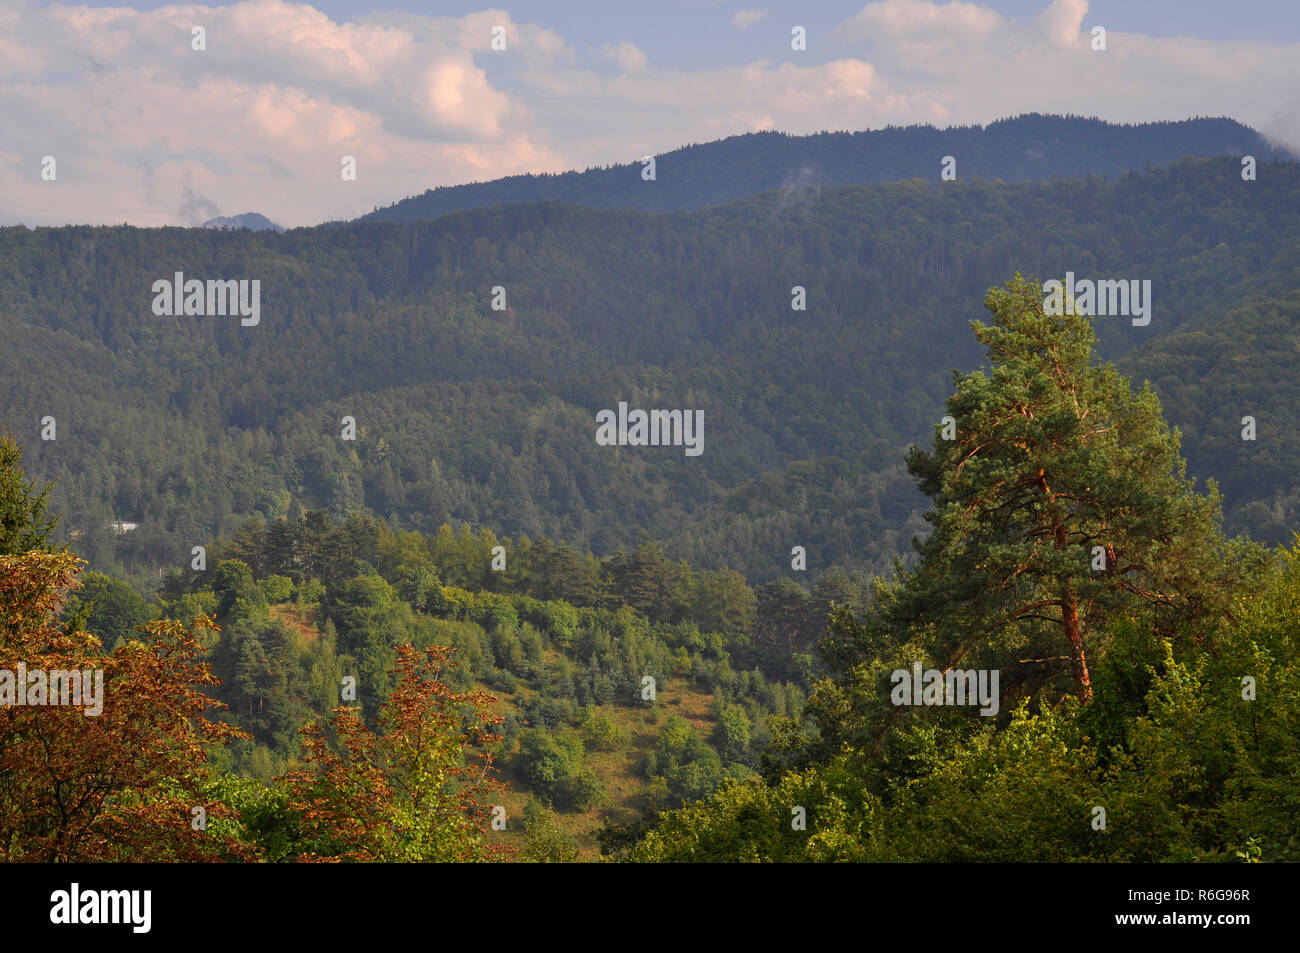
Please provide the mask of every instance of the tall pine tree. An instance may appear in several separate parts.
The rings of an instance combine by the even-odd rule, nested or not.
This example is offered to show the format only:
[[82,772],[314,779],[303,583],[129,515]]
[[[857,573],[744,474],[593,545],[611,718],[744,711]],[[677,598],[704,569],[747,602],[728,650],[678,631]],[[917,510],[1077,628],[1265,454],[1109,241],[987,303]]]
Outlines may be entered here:
[[1157,398],[1147,387],[1135,392],[1114,367],[1093,357],[1094,331],[1086,315],[1046,315],[1039,286],[1018,276],[986,297],[993,323],[972,322],[975,335],[986,346],[990,370],[955,376],[955,391],[946,403],[956,434],[941,427],[932,452],[912,449],[907,466],[934,504],[926,518],[935,529],[919,547],[921,561],[886,602],[888,628],[918,635],[941,664],[955,665],[974,654],[991,666],[1016,668],[1013,680],[1029,691],[1070,688],[1085,702],[1093,697],[1088,658],[1112,618],[1142,615],[1157,634],[1172,634],[1211,608],[1230,557],[1219,530],[1219,495],[1212,482],[1204,495],[1195,492],[1179,453],[1179,434],[1164,423]]

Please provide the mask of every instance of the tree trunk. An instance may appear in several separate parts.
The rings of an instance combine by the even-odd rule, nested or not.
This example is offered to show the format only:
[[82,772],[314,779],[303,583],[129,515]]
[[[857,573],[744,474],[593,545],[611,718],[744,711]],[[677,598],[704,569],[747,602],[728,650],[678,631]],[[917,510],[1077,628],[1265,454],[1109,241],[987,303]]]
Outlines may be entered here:
[[[1064,589],[1061,605],[1063,632],[1072,649],[1074,676],[1079,696],[1085,704],[1090,702],[1093,696],[1079,621],[1077,603],[1072,584],[1068,578],[1063,581]],[[1067,539],[1064,523],[1058,517],[1054,530],[1056,548],[1061,549],[1065,547]],[[1038,475],[1046,492],[1050,494],[1041,468]]]
[[1062,622],[1064,633],[1072,648],[1074,675],[1080,698],[1086,704],[1092,700],[1092,691],[1081,630],[1078,617],[1077,605],[1072,586],[1067,583],[1065,597],[1062,604]]

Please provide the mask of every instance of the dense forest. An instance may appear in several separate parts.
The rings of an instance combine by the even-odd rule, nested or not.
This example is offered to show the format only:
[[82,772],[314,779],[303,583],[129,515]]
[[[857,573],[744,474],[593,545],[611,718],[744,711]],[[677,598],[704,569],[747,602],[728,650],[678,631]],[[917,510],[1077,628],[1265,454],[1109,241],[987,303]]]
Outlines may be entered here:
[[[734,570],[695,572],[648,543],[600,560],[543,538],[513,541],[444,525],[432,537],[357,515],[335,524],[326,511],[309,511],[298,521],[246,522],[232,540],[215,540],[200,569],[170,574],[151,603],[119,578],[84,570],[61,607],[65,626],[95,634],[92,653],[129,654],[147,626],[154,639],[194,621],[195,658],[203,652],[205,695],[222,708],[206,759],[211,783],[193,792],[216,817],[240,818],[237,837],[272,860],[300,857],[308,847],[281,839],[304,826],[289,777],[312,749],[300,729],[326,718],[341,701],[356,701],[360,718],[381,721],[399,686],[403,650],[449,652],[437,670],[451,698],[484,698],[483,723],[498,725],[486,746],[512,787],[495,798],[519,822],[507,825],[498,844],[536,860],[595,855],[604,829],[711,794],[725,778],[753,778],[769,740],[768,718],[800,720],[806,695],[821,666],[814,654],[832,603],[867,607],[870,579],[825,573],[812,593],[785,578],[752,590]],[[25,557],[0,564],[8,594],[6,621],[29,620],[18,608],[35,580],[51,595],[70,583],[63,554],[51,554],[45,499],[21,473],[21,448],[7,438],[0,445],[0,553]],[[103,799],[76,820],[93,827],[124,791],[94,792]],[[20,844],[26,836],[24,792],[8,790]],[[11,637],[0,668],[24,645]],[[16,759],[24,756],[22,743],[0,745]],[[350,699],[343,690],[350,677],[358,692]],[[134,690],[109,678],[109,691]]]
[[363,216],[359,221],[417,222],[458,210],[554,200],[596,208],[669,211],[702,208],[777,189],[792,193],[811,187],[937,178],[944,155],[956,158],[959,177],[1016,182],[1088,177],[1091,173],[1112,179],[1125,171],[1167,165],[1190,156],[1253,155],[1258,159],[1295,158],[1240,123],[1224,118],[1203,118],[1172,122],[1114,124],[1093,118],[1028,114],[980,126],[907,126],[857,132],[823,132],[805,137],[764,131],[680,148],[655,156],[654,180],[644,178],[642,161],[551,175],[518,175],[488,182],[436,188]]
[[[743,137],[662,155],[652,184],[633,166],[436,191],[357,222],[280,231],[63,227],[0,229],[0,857],[7,860],[443,861],[1291,861],[1300,859],[1300,487],[1300,380],[1300,167],[1227,119],[1135,126],[1033,115],[983,128]],[[1069,275],[1150,282],[1150,323],[1047,308],[1042,281]],[[703,414],[702,453],[600,440],[599,415],[620,405]],[[154,288],[174,277],[258,283],[260,316],[158,313]],[[102,712],[18,696],[15,672],[103,672]],[[958,180],[939,180],[941,155],[958,155]]]
[[[774,737],[764,778],[728,782],[714,797],[658,815],[651,829],[620,844],[617,855],[639,861],[708,860],[1246,862],[1299,860],[1300,743],[1300,536],[1271,552],[1246,538],[1222,536],[1217,488],[1198,493],[1179,456],[1179,439],[1162,418],[1159,400],[1095,359],[1089,318],[1043,315],[1038,286],[1016,279],[985,299],[994,320],[975,329],[988,357],[988,370],[958,376],[946,406],[959,423],[956,436],[908,453],[908,467],[932,502],[916,568],[878,584],[867,613],[836,607],[820,648],[830,676],[817,684],[804,712],[816,729]],[[911,667],[1001,674],[1000,711],[964,708],[950,681],[900,702],[898,677]]]
[[[509,536],[557,539],[601,557],[647,540],[700,569],[736,568],[754,585],[782,576],[795,546],[805,547],[809,580],[829,570],[886,574],[924,528],[921,498],[901,462],[904,447],[927,436],[942,414],[949,369],[979,362],[967,328],[985,288],[1015,272],[1150,279],[1154,313],[1149,325],[1098,317],[1099,352],[1162,395],[1196,477],[1221,479],[1227,528],[1284,543],[1299,514],[1290,478],[1300,451],[1292,404],[1300,180],[1296,163],[1267,163],[1247,182],[1236,158],[1190,160],[1108,182],[1096,177],[1049,183],[912,182],[824,189],[795,204],[774,193],[700,211],[657,214],[545,204],[463,212],[416,225],[362,224],[276,234],[183,229],[77,228],[0,230],[0,407],[26,448],[28,472],[52,482],[61,527],[93,565],[144,581],[185,563],[192,546],[235,533],[249,516],[270,522],[325,508],[338,520],[359,511],[426,534],[463,522]],[[706,420],[704,453],[596,445],[595,415],[625,400],[633,407],[697,408]],[[261,281],[261,323],[248,328],[232,317],[155,317],[151,284],[179,270],[189,275]],[[1258,440],[1239,440],[1243,416],[1257,420]],[[355,441],[344,440],[344,416],[356,420]]]
[[[339,524],[324,510],[270,523],[253,519],[166,579],[152,602],[54,544],[48,491],[22,472],[20,446],[0,439],[0,669],[103,670],[103,712],[6,704],[0,719],[0,839],[9,860],[565,861],[594,856],[626,861],[954,860],[1271,861],[1300,859],[1296,796],[1300,788],[1300,551],[1222,535],[1218,488],[1196,489],[1156,396],[1097,359],[1090,317],[1044,314],[1039,283],[1017,277],[986,296],[992,322],[973,325],[988,365],[956,377],[945,407],[957,428],[906,454],[906,468],[930,502],[916,564],[885,580],[824,573],[813,596],[786,578],[753,590],[732,570],[696,572],[650,543],[600,559],[546,539],[500,540],[486,530],[403,531],[355,512]],[[942,692],[900,700],[897,679],[928,666],[1001,676],[981,710]]]

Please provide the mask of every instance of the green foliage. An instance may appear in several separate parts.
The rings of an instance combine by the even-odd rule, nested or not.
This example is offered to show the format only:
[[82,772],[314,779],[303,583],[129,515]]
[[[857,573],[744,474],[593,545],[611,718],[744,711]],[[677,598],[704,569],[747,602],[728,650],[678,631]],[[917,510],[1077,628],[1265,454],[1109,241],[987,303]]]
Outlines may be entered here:
[[266,599],[261,588],[255,582],[251,568],[240,559],[220,560],[216,566],[210,587],[218,597],[218,610],[223,616],[238,612],[245,615],[266,604]]
[[318,579],[312,578],[304,581],[294,587],[294,600],[297,605],[313,605],[318,603],[323,599],[325,591],[324,584]]
[[47,503],[52,486],[48,486],[37,492],[37,480],[26,481],[21,465],[22,449],[7,429],[0,433],[0,555],[20,555],[30,550],[49,548],[49,539],[58,518],[47,515]]
[[[80,578],[81,587],[68,598],[67,612],[82,619],[84,629],[97,635],[106,647],[112,648],[121,641],[139,637],[136,630],[153,619],[155,613],[128,583],[94,572],[84,572]],[[193,619],[197,612],[177,617]]]
[[745,762],[749,759],[752,725],[748,715],[743,707],[736,705],[729,705],[721,713],[715,736],[715,746],[723,759],[729,761]]
[[[789,773],[778,785],[769,786],[755,780],[727,782],[711,799],[658,815],[654,827],[630,845],[618,844],[613,851],[615,858],[643,862],[726,862],[861,861],[869,858],[867,852],[881,829],[878,800],[863,790],[855,774],[839,763],[801,774]],[[804,807],[806,830],[796,830],[794,808]]]
[[583,811],[601,799],[604,792],[594,772],[584,764],[584,746],[578,735],[570,729],[564,728],[557,731],[529,729],[520,736],[519,750],[515,757],[514,768],[530,790],[557,809],[564,811]]
[[716,750],[697,735],[688,722],[678,714],[669,714],[660,727],[654,750],[646,758],[646,774],[651,777],[661,777],[666,781],[668,794],[675,803],[689,802],[708,796],[718,787],[724,775],[723,765]]
[[555,822],[554,818],[547,812],[541,812],[525,821],[525,838],[526,844],[521,857],[527,862],[545,863],[571,863],[577,859],[578,851],[572,840]]
[[[338,704],[343,675],[357,676],[366,731],[390,696],[396,645],[454,645],[459,664],[439,670],[439,685],[461,692],[484,683],[505,693],[503,739],[481,745],[507,759],[518,786],[564,814],[527,817],[524,857],[549,863],[573,858],[569,825],[606,796],[585,752],[627,750],[629,716],[657,726],[640,803],[673,808],[607,834],[606,848],[632,860],[1113,861],[1289,861],[1300,859],[1299,547],[1270,559],[1256,544],[1221,536],[1217,486],[1199,493],[1181,462],[1182,441],[1201,470],[1221,469],[1228,513],[1271,539],[1291,527],[1293,456],[1285,362],[1300,298],[1280,293],[1296,272],[1294,219],[1277,215],[1300,187],[1295,170],[1279,166],[1269,201],[1231,190],[1232,164],[1208,160],[1115,181],[1017,187],[971,183],[936,196],[910,185],[835,191],[792,215],[761,199],[663,222],[556,208],[505,211],[516,236],[465,258],[477,217],[376,231],[321,286],[370,309],[352,368],[369,434],[355,449],[321,439],[337,410],[301,413],[305,393],[342,396],[310,361],[297,381],[262,376],[218,329],[200,328],[149,351],[156,368],[134,364],[135,330],[79,323],[74,282],[55,267],[49,310],[116,371],[110,387],[74,359],[55,370],[119,400],[121,416],[147,437],[125,457],[110,423],[102,446],[72,448],[87,461],[84,480],[37,447],[38,473],[55,475],[89,552],[147,570],[208,538],[210,572],[172,572],[154,608],[113,577],[89,573],[67,611],[105,639],[119,639],[152,614],[217,613],[223,631],[208,638],[224,719],[250,735],[213,756],[228,775],[213,795],[236,809],[221,830],[281,860],[299,835],[275,777],[300,760],[298,726]],[[892,449],[932,427],[943,386],[932,367],[935,348],[970,367],[977,351],[955,338],[972,285],[1000,261],[1026,257],[1052,272],[1089,246],[1097,272],[1129,260],[1102,235],[1149,238],[1167,322],[1138,353],[1112,328],[1043,313],[1038,285],[1018,279],[988,295],[992,324],[975,324],[987,367],[957,377],[947,404],[959,434],[897,464]],[[673,458],[584,453],[583,422],[608,396],[673,390],[727,395],[706,406],[719,451],[701,471]],[[1001,715],[891,705],[888,673],[917,661],[1001,671]],[[51,523],[11,444],[0,443],[0,543],[48,545]],[[471,295],[486,268],[521,260],[515,303],[530,319],[518,342],[482,317]],[[791,267],[828,288],[816,321],[788,333],[761,316]],[[118,231],[0,235],[17,275],[54,247],[61,262]],[[343,233],[234,239],[265,263],[291,248],[306,274],[340,252]],[[321,299],[318,327],[287,313],[284,341],[313,354],[313,335],[353,333],[358,318]],[[624,265],[636,315],[611,326],[595,315],[610,303],[595,276]],[[723,297],[704,284],[664,290],[683,261],[704,259],[742,289]],[[538,296],[543,273],[582,288],[592,311],[562,314]],[[1222,223],[1162,221],[1158,211],[1224,193]],[[223,387],[155,379],[200,353],[212,358]],[[1275,428],[1270,442],[1241,442],[1231,415],[1244,403]],[[687,700],[669,686],[714,693],[710,724],[682,719]],[[808,544],[811,573],[789,575],[771,540]],[[454,343],[462,375],[453,378],[418,355]],[[1214,319],[1246,287],[1259,296],[1233,314],[1245,344]],[[145,512],[141,531],[106,538],[108,515]],[[891,563],[903,540],[929,524],[917,564]],[[1262,244],[1230,248],[1215,237],[1221,228],[1253,229]],[[1137,390],[1099,352],[1141,369],[1156,384]],[[161,416],[137,378],[164,394],[178,412]],[[548,335],[603,343],[561,355]],[[1210,258],[1221,278],[1210,291],[1192,281]],[[642,706],[643,676],[658,680],[661,701]],[[1164,422],[1157,390],[1174,420],[1191,422],[1185,437]],[[924,521],[907,470],[933,502]],[[548,360],[561,377],[541,382],[528,375]],[[505,548],[508,571],[489,568],[495,545]],[[279,416],[272,431],[251,423],[265,409]],[[550,242],[559,229],[575,236],[573,252]],[[987,209],[1014,205],[1015,229]],[[10,274],[0,278],[0,304],[14,300]],[[856,286],[886,288],[876,300],[859,300]],[[636,320],[668,315],[652,336]],[[377,372],[400,339],[402,361]],[[982,228],[978,251],[961,223]],[[934,250],[935,227],[955,237]]]
[[[935,503],[919,566],[874,585],[874,604],[860,614],[842,603],[830,612],[822,650],[832,677],[818,682],[806,710],[810,725],[775,717],[762,778],[727,783],[710,799],[662,814],[640,840],[616,844],[620,857],[645,861],[857,860],[891,862],[1129,861],[1294,861],[1300,838],[1295,809],[1300,747],[1300,546],[1268,556],[1248,541],[1221,538],[1215,496],[1195,493],[1150,391],[1133,392],[1113,368],[1092,361],[1092,331],[1085,321],[1043,315],[1035,286],[1017,280],[988,298],[996,323],[975,328],[990,350],[991,374],[959,375],[949,409],[958,422],[958,440],[936,440],[933,454],[912,452],[910,465]],[[1003,713],[986,719],[954,707],[894,707],[888,674],[917,660],[1000,670]],[[655,751],[655,769],[688,745],[685,726],[669,719]],[[717,695],[718,743],[726,745],[726,714],[736,707]],[[1094,573],[1089,556],[1095,540],[1104,545],[1109,567]],[[803,808],[807,830],[791,824],[791,809]],[[1067,608],[1079,609],[1071,646]],[[1085,646],[1094,678],[1081,680]],[[774,586],[759,601],[780,604]]]
[[[921,561],[889,603],[885,623],[899,632],[926,627],[927,655],[941,663],[1005,669],[1028,657],[1042,662],[1021,672],[1028,692],[1058,693],[1069,685],[1086,700],[1092,697],[1088,655],[1111,619],[1141,617],[1165,636],[1186,630],[1213,616],[1243,565],[1218,534],[1219,497],[1212,483],[1208,495],[1196,494],[1178,452],[1178,438],[1162,421],[1158,399],[1147,389],[1136,393],[1111,365],[1098,365],[1093,354],[1094,333],[1088,316],[1046,313],[1040,284],[1017,277],[1004,288],[991,291],[986,302],[995,322],[972,326],[987,350],[992,372],[959,375],[947,409],[957,423],[957,439],[936,438],[933,454],[913,448],[907,464],[934,505],[926,517],[935,530],[919,547]],[[1051,664],[1052,659],[1068,658],[1068,667]]]
[[[1087,121],[1035,119],[1009,129],[1070,128],[1072,147],[1026,163],[1113,167],[1116,176],[1037,184],[973,179],[981,147],[962,146],[963,178],[940,189],[917,181],[821,188],[794,202],[782,191],[667,216],[549,204],[486,209],[405,225],[378,223],[272,233],[83,228],[0,230],[0,403],[13,423],[34,421],[78,395],[77,432],[97,439],[33,443],[24,462],[33,478],[56,482],[49,501],[94,567],[154,574],[201,541],[238,538],[249,516],[260,520],[276,567],[249,566],[301,579],[345,569],[307,535],[287,547],[277,524],[306,512],[378,517],[427,537],[420,552],[392,544],[403,579],[371,561],[419,612],[439,585],[513,592],[595,608],[613,580],[591,558],[627,552],[621,599],[655,621],[693,618],[703,631],[746,631],[746,593],[721,578],[681,593],[679,560],[701,573],[736,569],[753,585],[787,576],[789,545],[807,546],[809,588],[833,569],[885,574],[926,524],[897,447],[924,438],[939,415],[949,366],[974,367],[980,351],[964,332],[992,273],[1130,274],[1136,253],[1159,292],[1153,324],[1140,334],[1116,321],[1098,321],[1101,352],[1155,383],[1199,477],[1221,474],[1229,527],[1250,526],[1268,544],[1288,539],[1297,448],[1291,379],[1300,171],[1284,162],[1260,171],[1269,188],[1243,189],[1234,158],[1195,159],[1133,175],[1077,147]],[[137,303],[161,262],[180,260],[195,274],[226,274],[231,262],[280,290],[275,319],[254,332],[276,346],[254,348],[238,322],[173,321],[165,335]],[[694,393],[709,422],[705,454],[605,452],[593,444],[593,413],[637,392],[675,405]],[[1209,120],[1155,132],[1181,155],[1215,153],[1227,133],[1238,155],[1245,130]],[[512,537],[506,573],[492,573],[484,537],[464,540],[464,523]],[[816,293],[806,322],[788,320],[791,273]],[[490,311],[481,290],[510,274],[510,320]],[[1242,443],[1239,418],[1254,413],[1268,439]],[[363,424],[356,445],[337,439],[343,413]],[[818,636],[815,611],[797,635],[806,652]],[[138,530],[114,535],[111,520],[139,521]],[[350,341],[341,364],[328,342]],[[295,354],[294,374],[284,374],[283,354]],[[694,181],[665,174],[669,189]],[[988,146],[988,131],[961,132]]]
[[285,576],[272,573],[261,580],[261,587],[266,600],[270,603],[283,603],[289,600],[293,591],[292,580]]
[[629,741],[628,733],[614,717],[595,708],[589,708],[586,712],[582,725],[583,737],[589,747],[599,751],[621,751]]
[[[1225,523],[1231,529],[1271,543],[1289,543],[1293,529],[1300,524],[1300,490],[1294,481],[1296,448],[1300,447],[1300,419],[1293,411],[1300,403],[1300,381],[1294,371],[1293,343],[1300,330],[1300,294],[1290,290],[1284,293],[1248,295],[1231,303],[1217,321],[1205,322],[1152,343],[1125,362],[1132,373],[1149,379],[1170,418],[1181,428],[1190,471],[1215,477],[1229,507]],[[1243,440],[1244,416],[1253,417],[1258,431],[1255,440]]]
[[240,840],[258,845],[268,863],[288,862],[297,851],[300,834],[299,815],[290,808],[288,794],[284,789],[261,780],[240,778],[233,775],[226,775],[210,783],[207,792],[212,799],[230,807],[238,817],[236,825],[221,817],[208,821],[209,828],[217,832],[229,827],[226,832]]

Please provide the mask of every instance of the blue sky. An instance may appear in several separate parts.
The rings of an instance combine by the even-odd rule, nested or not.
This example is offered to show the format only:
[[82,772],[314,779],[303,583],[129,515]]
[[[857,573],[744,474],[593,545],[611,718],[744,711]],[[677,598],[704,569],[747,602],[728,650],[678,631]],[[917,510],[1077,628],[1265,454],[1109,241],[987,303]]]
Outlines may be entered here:
[[[336,20],[356,20],[372,13],[396,9],[442,17],[460,17],[483,9],[502,8],[521,20],[532,19],[560,29],[573,42],[587,46],[632,39],[665,68],[683,68],[721,57],[733,63],[761,56],[769,42],[784,43],[785,23],[801,23],[814,35],[832,36],[835,26],[861,9],[864,3],[841,0],[730,3],[711,0],[656,0],[652,3],[603,0],[487,4],[467,2],[393,2],[389,0],[320,0],[312,5]],[[1262,42],[1300,42],[1300,4],[1295,0],[1091,0],[1089,21],[1155,37],[1189,36],[1212,40],[1252,40]],[[990,0],[983,5],[1010,17],[1030,17],[1043,8],[1042,0]],[[767,18],[738,38],[732,35],[731,16],[739,9],[767,9]],[[147,11],[174,4],[174,0],[146,0],[129,5]],[[106,7],[123,5],[121,0],[94,0],[88,5]],[[226,6],[230,3],[210,2],[208,6]]]
[[[1228,115],[1300,150],[1300,3],[1295,0],[1052,0],[789,2],[689,0],[504,4],[253,0],[195,5],[142,0],[77,4],[0,0],[0,224],[116,223],[185,224],[255,209],[288,226],[348,217],[438,185],[628,161],[683,145],[767,128],[796,133],[920,123],[983,123],[1029,111],[1085,114],[1122,122]],[[349,155],[358,163],[356,181],[341,180],[339,165]],[[807,29],[807,50],[791,50],[790,28]],[[506,29],[507,50],[491,49],[490,30]],[[1091,49],[1093,28],[1106,29],[1106,50]],[[205,30],[204,49],[192,49],[191,32]],[[42,176],[47,157],[56,160],[57,175]]]

